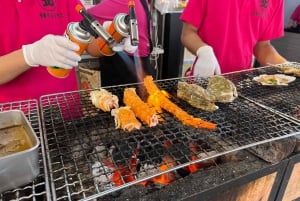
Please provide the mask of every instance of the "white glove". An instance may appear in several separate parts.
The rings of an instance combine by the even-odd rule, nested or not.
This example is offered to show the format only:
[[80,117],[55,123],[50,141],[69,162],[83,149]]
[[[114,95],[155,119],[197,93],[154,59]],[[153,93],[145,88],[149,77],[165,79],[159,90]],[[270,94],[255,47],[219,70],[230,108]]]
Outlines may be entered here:
[[221,74],[220,67],[215,55],[211,46],[201,46],[197,51],[197,59],[193,67],[193,72],[192,76],[197,76],[206,78],[215,74]]
[[41,39],[31,44],[22,46],[24,58],[26,62],[29,66],[33,66],[33,67],[41,65],[46,67],[50,66],[54,66],[69,69],[73,67],[78,65],[78,63],[81,59],[80,55],[74,52],[79,50],[79,46],[63,36],[57,36],[49,34],[45,36]]
[[102,25],[102,27],[106,30],[108,30],[109,26],[111,25],[112,21],[105,21]]
[[113,46],[112,50],[116,52],[123,51],[124,51],[131,54],[135,53],[138,48],[138,46],[132,46],[131,43],[130,36],[125,38],[121,41],[121,42]]
[[[125,52],[130,53],[132,54],[137,50],[138,46],[132,46],[131,44],[130,37],[128,37],[124,38],[120,43],[118,43],[112,46],[113,51],[118,52],[123,51],[127,51]],[[111,21],[105,21],[102,25],[105,30],[107,30],[111,24],[113,22]]]

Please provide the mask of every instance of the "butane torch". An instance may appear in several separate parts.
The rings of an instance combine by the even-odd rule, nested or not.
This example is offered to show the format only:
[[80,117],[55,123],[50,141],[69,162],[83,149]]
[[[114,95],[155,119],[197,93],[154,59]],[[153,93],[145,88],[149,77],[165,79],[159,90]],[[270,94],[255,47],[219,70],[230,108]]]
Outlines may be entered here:
[[[85,19],[79,22],[74,22],[68,24],[65,34],[65,36],[75,43],[79,45],[80,49],[76,52],[80,55],[85,51],[93,36],[97,39],[98,36],[103,40],[110,46],[114,44],[114,40],[110,34],[91,16],[85,11],[81,5],[77,5],[75,9],[76,9],[84,18]],[[58,67],[52,66],[51,67],[47,67],[47,71],[53,76],[59,78],[63,78],[67,77],[70,73],[72,69],[66,69]]]
[[[135,11],[135,7],[134,0],[129,0],[128,7],[129,5],[129,14],[120,13],[115,16],[111,24],[108,26],[107,31],[112,35],[115,40],[116,43],[118,43],[125,38],[129,36],[130,38],[130,42],[132,46],[138,46],[139,42],[138,27]],[[104,55],[109,56],[115,54],[111,47],[110,47],[102,41],[100,39],[98,44],[100,50]]]
[[131,45],[136,46],[137,46],[139,42],[138,25],[135,12],[135,5],[134,0],[130,0],[128,4],[129,8],[129,33],[131,41]]
[[77,5],[76,8],[77,11],[83,16],[84,20],[81,21],[79,25],[84,29],[89,32],[96,38],[99,36],[100,37],[105,40],[105,42],[109,44],[110,46],[114,44],[115,40],[113,38],[100,24],[100,23],[84,10],[84,9],[81,5]]

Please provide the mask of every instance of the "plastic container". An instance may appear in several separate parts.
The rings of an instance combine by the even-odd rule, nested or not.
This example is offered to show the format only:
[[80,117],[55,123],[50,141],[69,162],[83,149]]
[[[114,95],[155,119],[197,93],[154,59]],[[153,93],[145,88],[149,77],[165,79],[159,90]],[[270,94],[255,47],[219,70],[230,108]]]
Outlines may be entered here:
[[[35,177],[39,175],[39,169],[38,150],[40,142],[35,133],[29,122],[22,111],[18,110],[12,110],[10,111],[0,112],[0,179],[0,193],[8,190],[16,188],[29,183],[33,181]],[[9,143],[15,143],[13,145],[9,146]],[[20,147],[24,150],[18,151]]]

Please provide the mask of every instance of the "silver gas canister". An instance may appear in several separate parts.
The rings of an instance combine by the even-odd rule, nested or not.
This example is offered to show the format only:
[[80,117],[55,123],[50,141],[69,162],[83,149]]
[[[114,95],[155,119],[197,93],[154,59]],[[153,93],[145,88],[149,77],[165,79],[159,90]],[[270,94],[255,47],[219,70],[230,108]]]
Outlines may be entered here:
[[113,22],[115,30],[123,37],[127,37],[129,34],[129,29],[128,24],[125,19],[127,15],[122,13],[121,13],[117,15],[116,15]]
[[[127,23],[126,24],[125,19],[127,15],[122,13],[120,13],[115,16],[113,21],[112,22],[106,29],[106,30],[112,37],[116,43],[119,43],[123,39],[129,35],[129,31]],[[114,55],[115,53],[112,49],[110,44],[107,43],[103,38],[99,38],[98,43],[99,49],[103,55],[108,56]]]
[[[84,30],[79,26],[79,22],[72,22],[70,23],[69,23],[65,32],[65,36],[71,41],[79,45],[80,49],[77,51],[75,52],[78,53],[80,55],[85,51],[88,45],[91,41],[92,37],[90,33]],[[59,78],[64,78],[68,76],[70,74],[71,70],[72,69],[65,69],[57,67],[47,67],[47,71],[53,76]]]

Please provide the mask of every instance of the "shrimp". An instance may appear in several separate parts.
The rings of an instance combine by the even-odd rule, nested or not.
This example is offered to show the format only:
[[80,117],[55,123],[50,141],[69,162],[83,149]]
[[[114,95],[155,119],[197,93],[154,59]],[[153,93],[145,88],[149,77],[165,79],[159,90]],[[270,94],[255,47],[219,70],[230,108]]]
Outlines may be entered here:
[[156,114],[156,112],[154,108],[149,107],[149,105],[142,100],[141,99],[136,93],[136,89],[134,88],[127,88],[124,90],[124,94],[123,101],[125,105],[130,107],[131,109],[139,119],[145,123],[150,127],[156,126],[158,123],[158,118]]
[[198,128],[204,128],[212,130],[216,130],[216,124],[200,119],[202,118],[197,118],[189,114],[182,109],[170,100],[169,101],[169,96],[162,92],[153,81],[153,80],[152,76],[146,76],[144,79],[144,84],[149,94],[148,101],[148,103],[152,104],[155,108],[161,108],[172,114],[178,118],[183,124],[191,126]]
[[99,90],[91,91],[90,94],[90,100],[91,100],[93,105],[98,108],[104,111],[104,112],[108,112],[112,110],[111,109],[120,107],[119,106],[118,100],[119,101],[118,97],[105,89],[101,89]]
[[111,114],[111,115],[115,117],[115,122],[116,128],[120,128],[124,130],[130,131],[134,129],[140,129],[141,125],[141,124],[136,118],[134,112],[129,108],[131,107],[124,106],[126,107],[121,107],[116,109],[112,109]]

